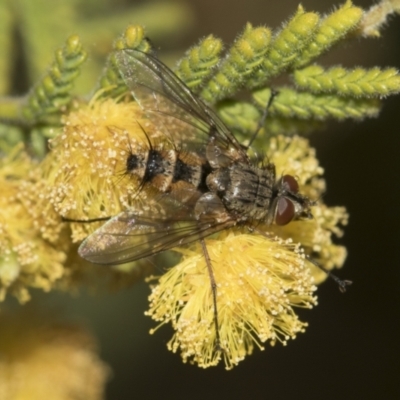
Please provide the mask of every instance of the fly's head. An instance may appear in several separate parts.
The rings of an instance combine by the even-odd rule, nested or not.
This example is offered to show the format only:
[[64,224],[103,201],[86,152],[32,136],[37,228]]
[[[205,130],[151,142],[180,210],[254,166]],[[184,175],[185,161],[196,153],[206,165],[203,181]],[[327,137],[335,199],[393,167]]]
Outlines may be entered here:
[[316,204],[306,196],[300,193],[299,192],[299,186],[297,180],[291,175],[283,175],[276,183],[274,191],[274,195],[268,217],[267,223],[275,223],[276,225],[283,226],[294,220],[309,219],[313,218],[310,207]]

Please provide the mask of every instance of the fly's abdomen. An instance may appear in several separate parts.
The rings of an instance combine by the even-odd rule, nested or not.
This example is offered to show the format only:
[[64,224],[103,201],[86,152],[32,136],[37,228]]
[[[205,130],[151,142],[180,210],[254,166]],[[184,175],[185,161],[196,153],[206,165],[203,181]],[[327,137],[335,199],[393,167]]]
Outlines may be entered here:
[[126,163],[127,173],[137,176],[141,181],[139,187],[143,188],[147,185],[150,185],[161,192],[190,191],[195,191],[204,192],[207,188],[205,181],[207,176],[211,169],[205,159],[193,152],[186,152],[174,149],[158,148],[153,148],[149,150],[140,151],[134,154],[129,155]]

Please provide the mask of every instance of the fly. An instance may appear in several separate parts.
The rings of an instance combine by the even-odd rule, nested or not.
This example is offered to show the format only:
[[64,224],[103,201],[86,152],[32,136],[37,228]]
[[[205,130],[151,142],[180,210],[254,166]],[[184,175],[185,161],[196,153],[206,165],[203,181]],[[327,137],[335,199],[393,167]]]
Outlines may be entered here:
[[[87,238],[79,247],[79,254],[88,261],[100,264],[120,264],[144,258],[172,248],[197,241],[201,242],[211,284],[214,308],[214,318],[217,345],[219,346],[218,311],[216,298],[217,286],[204,238],[218,232],[237,226],[247,226],[250,230],[263,234],[257,227],[260,223],[267,225],[286,225],[292,221],[312,218],[311,208],[315,203],[299,191],[298,183],[293,176],[287,175],[277,178],[274,163],[259,167],[248,155],[246,149],[237,140],[217,115],[204,103],[166,66],[153,55],[132,49],[126,49],[115,52],[118,70],[135,99],[155,125],[161,130],[167,139],[167,144],[160,146],[152,145],[148,137],[149,148],[145,151],[129,154],[126,163],[127,172],[138,176],[141,181],[140,188],[150,185],[156,188],[159,193],[155,207],[151,207],[147,204],[140,204],[132,210],[127,210],[112,218]],[[335,279],[343,291],[350,282],[340,280],[325,271]]]

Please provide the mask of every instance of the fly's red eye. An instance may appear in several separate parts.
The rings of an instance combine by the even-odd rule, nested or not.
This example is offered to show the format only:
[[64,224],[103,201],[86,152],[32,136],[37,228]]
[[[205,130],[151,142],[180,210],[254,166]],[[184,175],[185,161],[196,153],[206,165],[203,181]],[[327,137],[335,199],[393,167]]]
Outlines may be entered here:
[[277,208],[276,212],[275,219],[276,224],[281,226],[287,224],[294,218],[295,214],[295,208],[294,204],[291,200],[284,197],[280,197],[277,203]]
[[284,175],[282,178],[282,183],[287,189],[288,190],[293,193],[298,193],[299,189],[298,183],[294,177],[290,175]]

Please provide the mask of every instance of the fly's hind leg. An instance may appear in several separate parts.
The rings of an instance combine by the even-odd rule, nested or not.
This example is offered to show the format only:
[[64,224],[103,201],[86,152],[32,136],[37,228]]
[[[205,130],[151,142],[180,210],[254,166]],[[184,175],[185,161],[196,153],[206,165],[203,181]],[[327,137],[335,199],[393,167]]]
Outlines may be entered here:
[[205,259],[210,280],[212,295],[213,306],[214,316],[213,316],[216,335],[216,342],[215,347],[217,351],[223,351],[221,344],[219,328],[218,312],[217,301],[217,286],[212,266],[210,257],[204,239],[200,240]]
[[[234,222],[227,212],[223,204],[215,192],[207,192],[200,197],[195,206],[195,212],[196,218],[204,223],[210,220],[210,225],[215,224],[221,224],[221,229],[217,230],[223,230],[223,228],[228,228],[233,226]],[[217,286],[214,274],[210,257],[204,239],[201,238],[200,241],[205,259],[210,280],[214,313],[214,322],[216,334],[216,344],[215,346],[217,351],[222,351],[224,350],[221,345],[218,314],[217,299]]]

